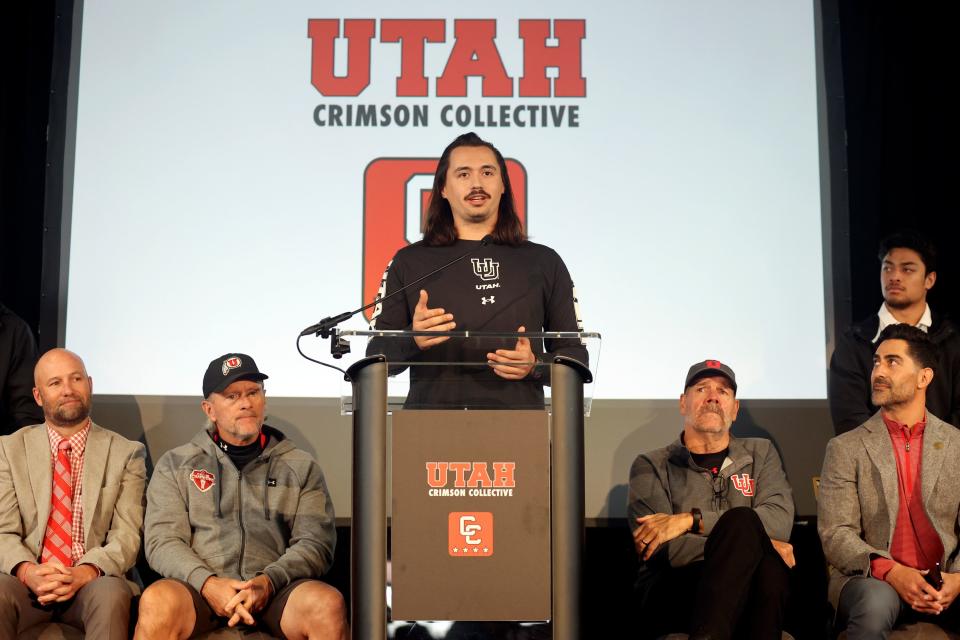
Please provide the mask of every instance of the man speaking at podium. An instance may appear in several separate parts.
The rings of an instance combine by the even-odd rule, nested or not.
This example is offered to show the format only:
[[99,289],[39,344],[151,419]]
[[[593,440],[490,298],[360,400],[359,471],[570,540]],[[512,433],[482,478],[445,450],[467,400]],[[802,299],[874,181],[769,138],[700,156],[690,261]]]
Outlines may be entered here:
[[[517,212],[504,157],[493,145],[471,132],[457,137],[444,151],[437,166],[422,240],[399,250],[386,268],[378,296],[383,297],[458,258],[464,258],[377,306],[371,322],[371,328],[422,331],[582,331],[573,282],[560,256],[550,248],[528,241]],[[419,336],[404,345],[393,339],[373,339],[368,346],[367,355],[382,353],[393,363],[416,361],[488,363],[470,367],[421,365],[412,367],[406,408],[543,408],[543,385],[549,382],[549,367],[534,367],[535,362],[550,362],[546,353],[566,355],[587,364],[587,352],[580,340],[534,340],[523,338],[508,342],[489,338],[453,339],[446,336]]]

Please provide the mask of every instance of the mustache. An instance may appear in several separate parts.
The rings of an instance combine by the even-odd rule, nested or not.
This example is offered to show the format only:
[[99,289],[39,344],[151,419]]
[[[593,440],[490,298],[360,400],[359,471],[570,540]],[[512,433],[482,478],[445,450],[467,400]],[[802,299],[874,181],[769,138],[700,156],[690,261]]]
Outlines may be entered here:
[[715,413],[721,416],[721,417],[725,417],[722,409],[719,405],[715,404],[707,403],[701,407],[700,412],[701,415],[710,412]]
[[876,388],[878,385],[882,385],[892,387],[892,381],[887,378],[882,376],[878,376],[873,380],[872,387]]
[[477,188],[470,191],[464,199],[468,199],[476,195],[482,195],[488,198],[491,196],[481,188]]

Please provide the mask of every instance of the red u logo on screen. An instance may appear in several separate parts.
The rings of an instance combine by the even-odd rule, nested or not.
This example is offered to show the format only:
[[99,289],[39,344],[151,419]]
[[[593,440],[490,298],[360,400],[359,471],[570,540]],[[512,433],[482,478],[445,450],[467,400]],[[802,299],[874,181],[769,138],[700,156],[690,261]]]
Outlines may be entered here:
[[[364,174],[363,201],[363,259],[361,300],[365,304],[375,300],[384,270],[396,251],[410,243],[419,240],[429,203],[433,179],[439,158],[377,158],[369,163]],[[527,180],[525,167],[516,160],[506,159],[507,170],[514,194],[516,209],[521,222],[528,231],[526,212],[527,196]],[[497,279],[492,266],[489,271],[482,271],[490,279]],[[373,309],[364,312],[366,319],[370,319]]]

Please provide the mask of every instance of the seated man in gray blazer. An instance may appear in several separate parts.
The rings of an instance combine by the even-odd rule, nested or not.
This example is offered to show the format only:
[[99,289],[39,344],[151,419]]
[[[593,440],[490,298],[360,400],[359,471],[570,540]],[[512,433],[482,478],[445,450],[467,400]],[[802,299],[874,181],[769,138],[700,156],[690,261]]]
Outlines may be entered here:
[[828,444],[821,477],[818,511],[818,529],[831,570],[829,596],[837,612],[836,627],[846,629],[848,639],[885,638],[898,622],[926,621],[951,630],[960,630],[960,607],[952,606],[960,588],[957,529],[960,506],[960,432],[925,409],[926,392],[935,374],[936,348],[927,333],[906,324],[889,325],[878,337],[871,377],[872,401],[881,410],[854,430],[833,438]]
[[89,417],[93,384],[80,357],[63,349],[53,349],[41,357],[35,368],[34,400],[42,407],[46,423],[23,428],[0,441],[0,638],[15,638],[34,625],[56,620],[83,630],[88,638],[119,640],[127,638],[132,587],[122,576],[134,566],[140,546],[140,533],[144,515],[145,447],[93,423]]

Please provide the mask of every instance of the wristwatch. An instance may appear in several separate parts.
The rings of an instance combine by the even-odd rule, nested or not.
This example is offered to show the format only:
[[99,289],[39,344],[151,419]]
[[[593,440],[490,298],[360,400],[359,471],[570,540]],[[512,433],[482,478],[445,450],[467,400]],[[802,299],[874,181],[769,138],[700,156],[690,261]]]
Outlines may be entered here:
[[692,508],[690,512],[693,518],[693,523],[691,527],[690,532],[695,534],[699,534],[700,532],[702,520],[702,511],[698,508]]

